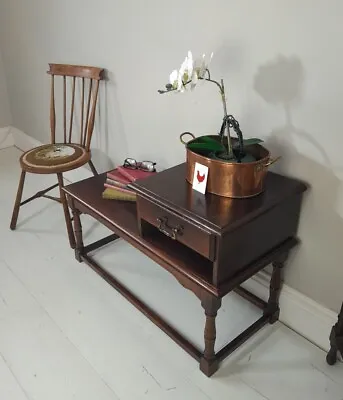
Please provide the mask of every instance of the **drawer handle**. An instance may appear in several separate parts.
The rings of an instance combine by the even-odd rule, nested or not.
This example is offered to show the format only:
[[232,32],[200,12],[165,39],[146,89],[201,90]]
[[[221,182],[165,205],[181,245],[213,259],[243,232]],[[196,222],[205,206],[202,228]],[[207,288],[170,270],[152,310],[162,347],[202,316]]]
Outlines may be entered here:
[[168,225],[168,219],[167,217],[163,217],[161,218],[157,218],[158,226],[159,231],[161,232],[172,239],[175,240],[177,239],[177,235],[182,235],[183,231],[183,227],[179,225],[176,227],[172,227]]

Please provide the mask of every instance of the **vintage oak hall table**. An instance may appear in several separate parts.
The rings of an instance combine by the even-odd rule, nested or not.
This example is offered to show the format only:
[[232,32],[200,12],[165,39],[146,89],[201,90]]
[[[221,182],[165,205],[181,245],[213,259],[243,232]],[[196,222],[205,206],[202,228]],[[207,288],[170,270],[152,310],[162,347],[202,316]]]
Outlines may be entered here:
[[[301,182],[271,172],[267,174],[265,192],[250,199],[231,199],[209,194],[203,195],[193,190],[185,178],[186,164],[181,164],[131,184],[137,194],[137,203],[115,201],[102,199],[102,195],[106,173],[64,187],[73,213],[74,230],[76,241],[76,259],[86,263],[200,363],[200,370],[209,377],[217,371],[219,363],[267,323],[278,321],[279,311],[278,299],[281,287],[283,267],[289,252],[298,242],[296,235],[302,199],[306,186]],[[204,352],[198,349],[97,263],[91,256],[92,251],[121,237],[172,274],[184,287],[192,291],[199,299],[205,313],[204,340]],[[219,351],[215,353],[216,327],[216,316],[224,296],[233,290],[263,310],[261,318]],[[239,286],[269,264],[273,265],[268,303]],[[80,217],[82,213],[89,214],[110,229],[113,234],[84,246]]]

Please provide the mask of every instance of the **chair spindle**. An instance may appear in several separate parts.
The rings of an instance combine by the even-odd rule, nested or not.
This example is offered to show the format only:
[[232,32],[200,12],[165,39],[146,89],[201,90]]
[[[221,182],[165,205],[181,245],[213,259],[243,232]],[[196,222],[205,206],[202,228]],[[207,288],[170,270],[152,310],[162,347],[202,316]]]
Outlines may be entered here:
[[92,93],[92,87],[93,81],[94,80],[90,79],[89,86],[89,90],[87,104],[87,110],[86,114],[85,127],[83,135],[83,140],[82,145],[85,146],[86,142],[87,132],[88,130],[89,116]]
[[72,134],[73,120],[74,111],[75,95],[75,86],[76,78],[74,75],[73,79],[72,88],[72,94],[71,111],[70,120],[69,137],[69,143],[71,143]]
[[81,102],[81,126],[80,141],[80,145],[82,145],[83,141],[83,134],[84,116],[84,95],[85,83],[85,79],[86,78],[82,77],[82,85]]
[[55,142],[56,119],[55,110],[55,99],[54,80],[54,76],[52,73],[51,78],[51,92],[50,111],[50,117],[51,137],[51,143],[54,144]]
[[64,143],[67,143],[67,138],[66,121],[66,76],[63,76],[63,111],[64,119],[63,123],[64,133]]
[[95,117],[96,105],[99,87],[99,80],[96,81],[95,91],[93,95],[93,101],[91,114],[89,120],[88,131],[86,136],[87,136],[86,145],[86,149],[88,152],[90,148],[91,136],[92,131],[93,133]]

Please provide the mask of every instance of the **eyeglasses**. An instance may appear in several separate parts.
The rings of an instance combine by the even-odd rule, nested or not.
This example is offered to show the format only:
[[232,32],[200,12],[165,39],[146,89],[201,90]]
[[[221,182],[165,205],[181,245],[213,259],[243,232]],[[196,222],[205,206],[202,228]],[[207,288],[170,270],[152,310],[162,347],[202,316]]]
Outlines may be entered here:
[[156,163],[151,161],[143,161],[139,162],[132,158],[125,158],[123,166],[126,168],[135,169],[139,169],[145,171],[151,172],[155,172],[156,171],[155,167]]

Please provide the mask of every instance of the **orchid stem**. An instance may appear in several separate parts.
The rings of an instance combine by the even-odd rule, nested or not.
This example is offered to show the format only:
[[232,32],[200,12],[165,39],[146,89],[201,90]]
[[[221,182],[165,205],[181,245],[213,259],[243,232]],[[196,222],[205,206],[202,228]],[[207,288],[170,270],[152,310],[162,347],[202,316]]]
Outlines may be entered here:
[[227,152],[228,158],[232,158],[233,156],[232,146],[231,139],[230,131],[229,126],[227,119],[227,108],[225,91],[224,82],[222,78],[221,80],[221,86],[220,84],[221,90],[221,94],[223,106],[225,123],[226,123],[227,137]]
[[209,78],[198,78],[201,79],[211,82],[215,84],[219,87],[220,92],[222,93],[223,88],[222,87],[220,83],[216,81]]

